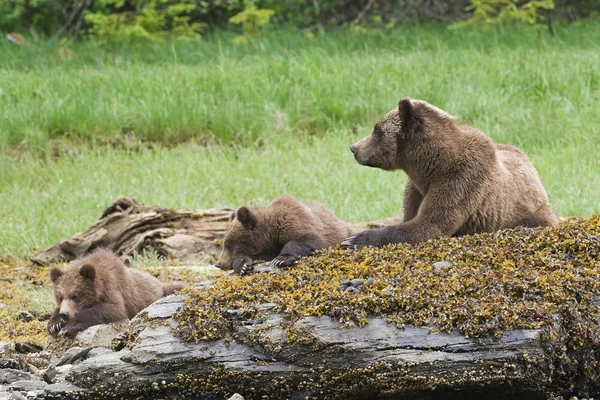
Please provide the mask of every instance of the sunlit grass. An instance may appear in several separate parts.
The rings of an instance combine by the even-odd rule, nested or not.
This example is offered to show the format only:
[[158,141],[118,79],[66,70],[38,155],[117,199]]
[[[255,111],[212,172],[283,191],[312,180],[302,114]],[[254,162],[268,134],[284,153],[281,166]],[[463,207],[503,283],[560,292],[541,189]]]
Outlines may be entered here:
[[24,48],[0,41],[0,237],[0,255],[29,256],[92,225],[107,205],[118,196],[130,196],[146,204],[198,208],[264,205],[283,193],[324,202],[343,220],[364,221],[400,214],[405,175],[361,167],[355,163],[347,146],[370,132],[372,125],[404,96],[427,100],[492,136],[495,141],[523,147],[537,167],[555,208],[563,216],[586,216],[600,211],[600,164],[600,54],[593,44],[600,42],[600,25],[560,27],[553,38],[544,31],[519,30],[498,32],[449,31],[441,28],[402,28],[391,33],[356,36],[349,31],[318,35],[312,41],[293,31],[279,32],[248,46],[234,46],[228,34],[218,34],[199,42],[102,49],[87,43],[72,43],[73,60],[61,60],[55,42],[33,41]]

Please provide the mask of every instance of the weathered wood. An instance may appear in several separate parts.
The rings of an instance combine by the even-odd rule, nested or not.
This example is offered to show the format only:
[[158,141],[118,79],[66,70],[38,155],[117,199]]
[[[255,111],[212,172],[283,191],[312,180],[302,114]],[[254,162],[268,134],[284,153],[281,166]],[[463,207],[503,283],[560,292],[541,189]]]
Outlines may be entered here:
[[182,210],[156,206],[146,206],[133,199],[118,198],[104,210],[98,222],[88,229],[47,249],[31,259],[34,263],[45,265],[50,263],[73,260],[98,247],[106,247],[121,255],[129,255],[153,249],[161,256],[206,264],[213,263],[220,250],[220,245],[214,241],[222,238],[228,224],[235,214],[233,209]]
[[[154,250],[163,257],[202,264],[213,264],[218,256],[221,249],[218,239],[222,238],[230,221],[234,217],[235,210],[227,208],[198,210],[173,209],[160,206],[147,206],[133,199],[125,198],[118,198],[105,209],[97,223],[85,231],[78,233],[71,238],[54,245],[33,257],[31,261],[40,265],[73,260],[98,247],[107,247],[123,257],[149,250]],[[368,223],[354,223],[356,230],[377,227],[398,223],[399,218],[388,218]]]

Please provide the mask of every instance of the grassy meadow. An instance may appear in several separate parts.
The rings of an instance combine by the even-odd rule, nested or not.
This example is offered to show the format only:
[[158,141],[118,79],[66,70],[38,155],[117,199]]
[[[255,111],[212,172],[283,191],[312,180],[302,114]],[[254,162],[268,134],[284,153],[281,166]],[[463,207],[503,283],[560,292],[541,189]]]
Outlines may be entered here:
[[366,168],[355,163],[347,146],[370,132],[372,125],[404,96],[427,100],[492,136],[495,141],[517,145],[527,151],[539,171],[555,208],[563,216],[586,216],[599,212],[600,96],[600,24],[589,24],[558,27],[555,35],[527,28],[482,31],[452,30],[441,27],[400,28],[389,32],[368,32],[358,35],[350,31],[317,34],[310,39],[293,30],[267,33],[262,41],[239,47],[231,42],[233,34],[217,33],[196,42],[169,42],[101,48],[92,43],[74,42],[61,50],[57,42],[32,37],[26,47],[0,41],[0,257],[24,258],[93,224],[107,205],[118,196],[131,196],[146,204],[199,208],[264,204],[284,193],[325,202],[341,219],[366,221],[400,213],[405,175]]

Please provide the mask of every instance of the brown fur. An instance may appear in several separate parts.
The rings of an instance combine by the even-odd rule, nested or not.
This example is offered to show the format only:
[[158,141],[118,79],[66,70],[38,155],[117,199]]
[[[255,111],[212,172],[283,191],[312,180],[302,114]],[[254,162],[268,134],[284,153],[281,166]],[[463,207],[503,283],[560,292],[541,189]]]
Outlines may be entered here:
[[272,260],[275,265],[281,267],[290,266],[299,256],[306,256],[319,249],[338,244],[352,233],[350,225],[336,218],[334,214],[323,205],[317,202],[302,203],[292,197],[284,196],[278,198],[265,208],[254,208],[242,207],[236,212],[236,217],[230,224],[225,236],[223,250],[216,265],[223,270],[233,270],[238,273],[248,272],[251,268],[252,261],[259,259],[266,261]]
[[365,231],[349,238],[342,244],[346,247],[381,246],[389,243],[408,242],[420,242],[436,236],[471,234],[521,226],[546,226],[556,223],[558,219],[550,204],[537,172],[523,151],[513,146],[493,143],[491,139],[473,127],[457,125],[452,116],[434,106],[423,101],[406,98],[399,102],[398,107],[378,121],[372,134],[351,146],[355,158],[359,164],[389,170],[401,169],[407,173],[408,179],[404,194],[404,222],[398,226]]
[[69,264],[64,271],[58,268],[53,268],[50,272],[54,293],[58,306],[53,312],[47,326],[50,334],[55,335],[59,334],[71,337],[93,325],[109,323],[132,318],[140,311],[160,298],[186,287],[185,283],[177,282],[163,285],[159,280],[147,273],[127,267],[119,257],[107,249],[100,249]]

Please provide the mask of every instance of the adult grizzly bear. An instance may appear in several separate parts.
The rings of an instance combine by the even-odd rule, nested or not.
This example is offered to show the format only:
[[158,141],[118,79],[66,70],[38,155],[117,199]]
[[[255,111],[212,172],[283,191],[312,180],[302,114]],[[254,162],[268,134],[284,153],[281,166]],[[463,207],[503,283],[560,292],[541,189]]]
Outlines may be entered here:
[[252,262],[258,259],[266,261],[273,260],[273,264],[279,267],[286,267],[292,264],[298,257],[310,255],[313,251],[337,244],[353,233],[350,225],[340,220],[322,204],[314,201],[303,203],[290,196],[283,196],[276,199],[265,208],[254,208],[242,207],[236,212],[236,217],[230,224],[224,238],[223,250],[216,264],[222,270],[233,270],[237,273],[244,274],[252,271]]
[[360,248],[366,245],[380,246],[390,243],[406,242],[410,243],[421,242],[437,236],[471,234],[521,226],[535,227],[555,224],[558,219],[548,200],[545,190],[535,169],[524,152],[513,146],[493,143],[491,139],[473,127],[457,125],[451,115],[424,101],[405,98],[399,102],[398,107],[390,112],[377,122],[373,133],[350,147],[357,162],[362,165],[389,170],[402,169],[409,177],[405,188],[403,210],[403,224],[361,232],[343,241],[342,246]]
[[50,334],[71,337],[93,325],[109,323],[132,318],[140,311],[160,298],[186,287],[186,283],[178,282],[163,284],[150,274],[127,267],[119,257],[108,249],[100,249],[69,264],[65,271],[55,267],[49,272],[58,306],[52,313],[46,328]]

